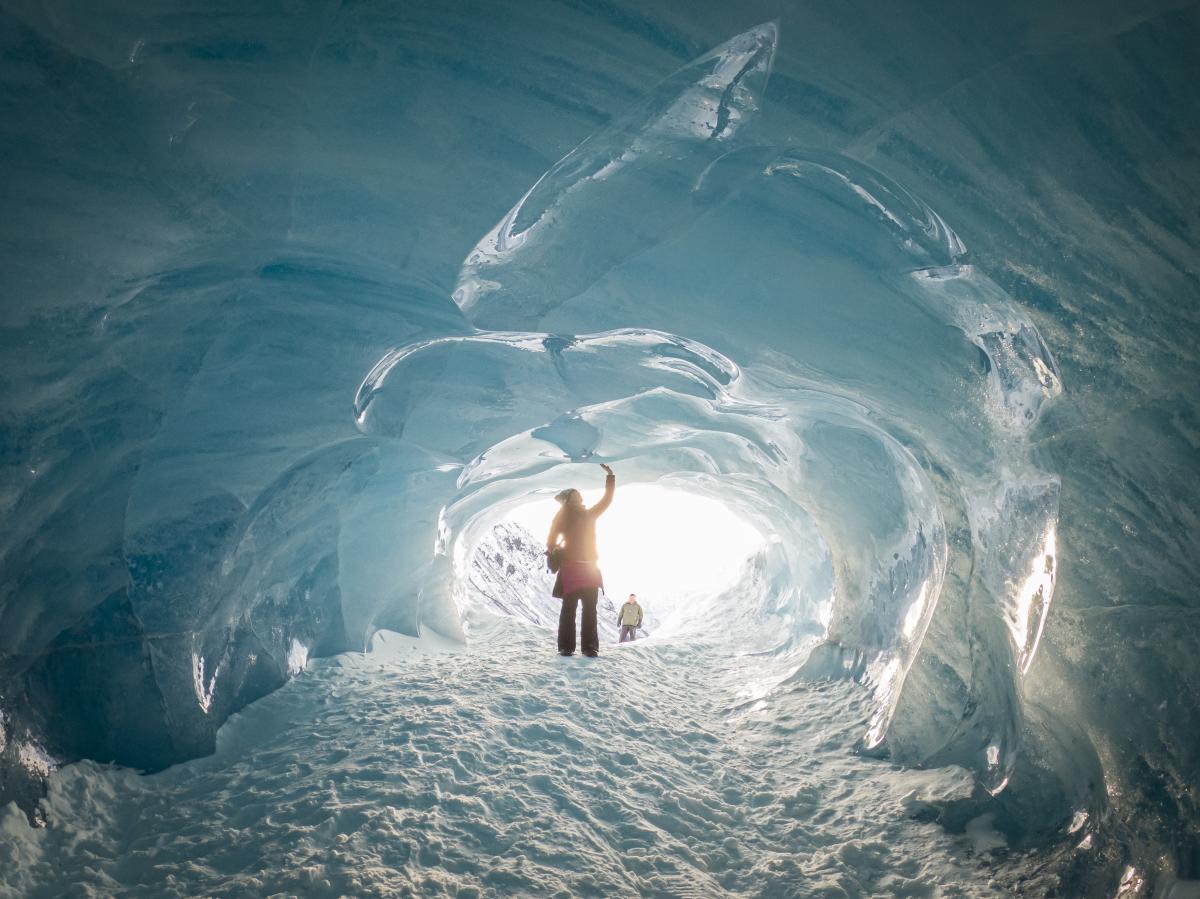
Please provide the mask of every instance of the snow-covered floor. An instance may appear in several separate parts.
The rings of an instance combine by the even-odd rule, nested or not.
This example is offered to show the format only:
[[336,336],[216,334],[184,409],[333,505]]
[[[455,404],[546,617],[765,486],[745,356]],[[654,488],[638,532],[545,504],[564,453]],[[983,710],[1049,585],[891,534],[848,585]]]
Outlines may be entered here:
[[601,659],[559,658],[547,631],[505,620],[477,627],[466,651],[443,651],[394,639],[386,652],[316,666],[225,724],[217,754],[147,777],[90,763],[67,766],[53,779],[49,828],[34,832],[12,807],[0,817],[0,890],[21,896],[512,896],[998,896],[964,843],[910,816],[918,799],[962,795],[970,784],[961,770],[912,772],[849,752],[868,712],[861,688],[849,683],[798,684],[758,702],[752,694],[771,664],[768,658],[739,654],[729,646],[647,641],[603,648]]

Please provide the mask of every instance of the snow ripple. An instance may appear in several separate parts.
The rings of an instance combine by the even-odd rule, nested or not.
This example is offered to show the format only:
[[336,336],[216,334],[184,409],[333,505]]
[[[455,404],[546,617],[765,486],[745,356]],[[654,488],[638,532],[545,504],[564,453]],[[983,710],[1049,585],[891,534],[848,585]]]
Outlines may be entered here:
[[32,832],[9,811],[0,856],[12,894],[164,896],[218,895],[395,896],[986,896],[1000,895],[982,881],[965,842],[955,843],[941,828],[910,817],[924,802],[966,795],[972,779],[959,768],[917,773],[844,752],[871,711],[864,690],[850,682],[798,683],[756,707],[737,704],[747,667],[768,664],[712,643],[615,647],[598,661],[558,658],[543,635],[508,622],[485,623],[485,638],[464,652],[415,652],[383,659],[350,655],[308,672],[230,720],[222,730],[217,754],[145,778],[86,762],[68,767],[51,780],[51,828]]

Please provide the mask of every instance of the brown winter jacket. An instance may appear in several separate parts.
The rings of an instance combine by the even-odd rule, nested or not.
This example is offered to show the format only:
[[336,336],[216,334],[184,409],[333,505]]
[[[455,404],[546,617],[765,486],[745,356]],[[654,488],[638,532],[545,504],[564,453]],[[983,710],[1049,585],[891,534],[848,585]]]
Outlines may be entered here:
[[586,561],[596,562],[599,558],[596,543],[596,520],[609,506],[613,500],[615,489],[615,476],[609,474],[606,478],[605,492],[601,500],[590,508],[569,508],[564,505],[554,517],[547,541],[548,550],[556,546],[561,538],[564,546],[563,562]]

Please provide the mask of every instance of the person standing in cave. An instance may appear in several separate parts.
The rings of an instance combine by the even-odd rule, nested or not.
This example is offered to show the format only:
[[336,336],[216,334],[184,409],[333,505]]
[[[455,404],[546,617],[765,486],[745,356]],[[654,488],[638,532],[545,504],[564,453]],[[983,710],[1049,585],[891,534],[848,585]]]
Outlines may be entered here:
[[617,622],[620,628],[619,643],[632,641],[636,639],[636,630],[641,626],[643,618],[643,610],[637,600],[636,594],[631,593],[619,613]]
[[577,607],[581,603],[583,608],[580,639],[583,655],[591,657],[598,656],[599,644],[596,612],[599,593],[603,588],[603,579],[599,568],[596,540],[596,520],[611,504],[615,491],[615,475],[609,466],[601,464],[606,473],[605,493],[601,500],[590,508],[584,506],[581,494],[573,488],[562,491],[555,498],[562,505],[552,522],[547,542],[547,556],[551,563],[552,570],[557,569],[557,578],[552,595],[562,599],[558,631],[558,652],[565,656],[573,655],[576,647],[575,624]]

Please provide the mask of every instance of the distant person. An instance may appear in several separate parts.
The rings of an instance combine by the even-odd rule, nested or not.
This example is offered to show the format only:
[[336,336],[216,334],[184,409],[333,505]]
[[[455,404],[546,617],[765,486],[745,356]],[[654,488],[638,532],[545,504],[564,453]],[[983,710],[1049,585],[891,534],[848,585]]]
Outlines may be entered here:
[[599,593],[604,584],[599,567],[596,540],[596,519],[611,505],[615,490],[615,475],[609,466],[601,464],[606,473],[605,493],[601,500],[591,508],[585,507],[580,492],[574,489],[563,490],[554,498],[562,505],[552,523],[547,541],[547,555],[558,575],[552,595],[562,599],[558,632],[558,652],[565,656],[573,655],[576,647],[575,624],[577,607],[581,600],[583,609],[580,638],[582,651],[585,656],[594,657],[598,655],[599,643],[596,612]]
[[642,625],[643,613],[642,607],[638,604],[636,594],[630,593],[626,602],[621,608],[618,618],[618,624],[620,628],[619,643],[632,641],[636,639],[636,630]]

